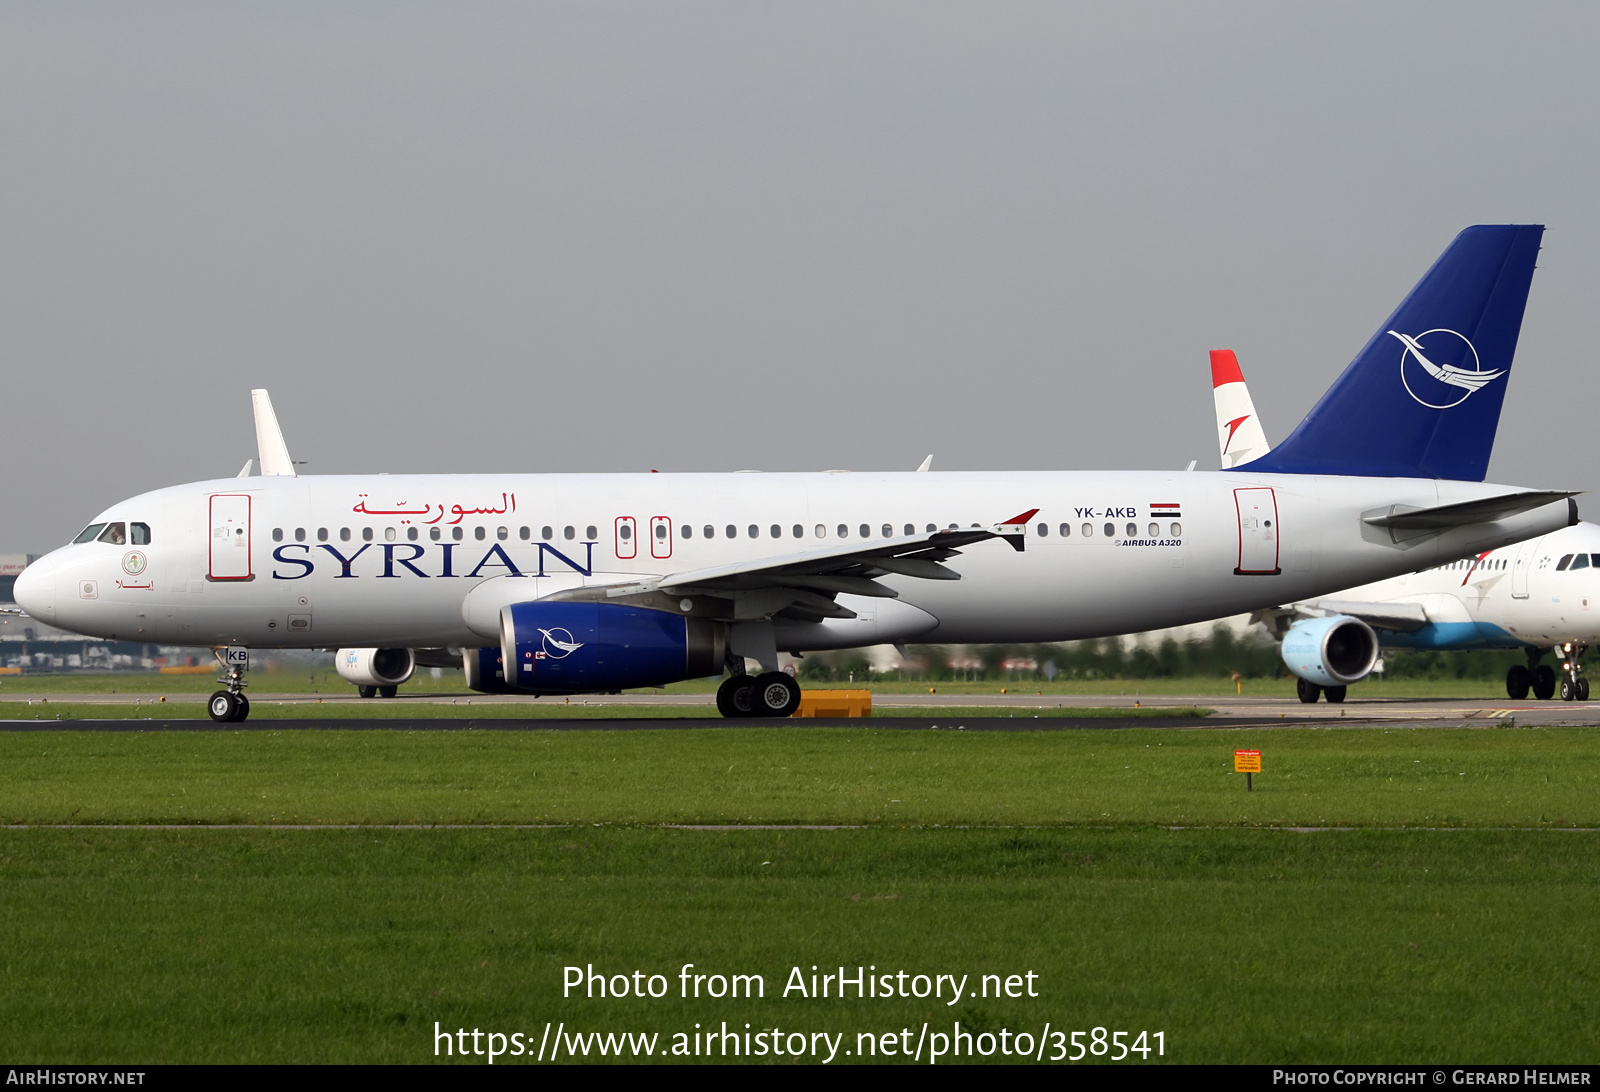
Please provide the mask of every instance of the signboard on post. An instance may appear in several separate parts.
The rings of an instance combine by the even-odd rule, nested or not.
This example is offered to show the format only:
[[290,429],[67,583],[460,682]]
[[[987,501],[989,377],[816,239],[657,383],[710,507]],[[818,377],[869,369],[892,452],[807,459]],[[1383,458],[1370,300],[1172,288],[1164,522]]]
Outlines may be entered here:
[[1259,750],[1234,750],[1234,764],[1235,772],[1244,772],[1247,776],[1247,792],[1253,791],[1252,777],[1254,772],[1261,772],[1261,754]]

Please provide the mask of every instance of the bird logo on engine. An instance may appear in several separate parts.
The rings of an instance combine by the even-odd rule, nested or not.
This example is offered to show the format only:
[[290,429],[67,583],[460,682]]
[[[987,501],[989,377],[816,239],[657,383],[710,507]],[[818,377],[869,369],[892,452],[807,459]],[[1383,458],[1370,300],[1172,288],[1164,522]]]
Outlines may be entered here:
[[547,629],[540,627],[539,631],[543,636],[543,648],[544,658],[561,659],[583,647],[583,643],[575,641],[570,631],[561,627]]

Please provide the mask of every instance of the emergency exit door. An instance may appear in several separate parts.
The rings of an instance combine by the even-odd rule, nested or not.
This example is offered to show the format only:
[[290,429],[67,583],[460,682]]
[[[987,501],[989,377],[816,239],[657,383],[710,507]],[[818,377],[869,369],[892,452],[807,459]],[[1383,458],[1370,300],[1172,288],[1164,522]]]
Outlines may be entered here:
[[1239,543],[1238,563],[1234,571],[1235,575],[1278,575],[1281,571],[1279,564],[1280,541],[1278,516],[1273,489],[1264,487],[1234,489],[1238,519]]
[[210,502],[209,578],[213,580],[253,580],[251,556],[251,499],[249,495],[212,495]]

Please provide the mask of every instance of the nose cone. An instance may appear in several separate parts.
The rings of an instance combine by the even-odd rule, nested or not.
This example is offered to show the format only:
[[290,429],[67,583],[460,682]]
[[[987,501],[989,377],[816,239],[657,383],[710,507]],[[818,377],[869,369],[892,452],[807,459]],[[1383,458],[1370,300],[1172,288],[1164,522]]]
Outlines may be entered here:
[[28,615],[49,624],[54,624],[56,620],[56,562],[53,555],[48,555],[28,565],[15,581],[14,596],[17,603]]

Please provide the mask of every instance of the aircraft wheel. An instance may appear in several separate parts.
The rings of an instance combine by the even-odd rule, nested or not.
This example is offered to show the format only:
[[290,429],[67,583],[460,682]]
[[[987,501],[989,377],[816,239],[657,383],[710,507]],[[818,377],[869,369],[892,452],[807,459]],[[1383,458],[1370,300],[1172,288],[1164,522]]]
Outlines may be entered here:
[[1327,701],[1334,704],[1341,703],[1345,700],[1347,690],[1347,686],[1337,686],[1324,688],[1324,694]]
[[1556,689],[1556,682],[1554,670],[1547,664],[1542,664],[1533,670],[1532,690],[1536,699],[1541,700],[1549,700],[1554,696]]
[[767,717],[789,717],[798,709],[801,699],[801,689],[794,679],[782,672],[772,672],[759,676],[753,686],[753,715]]
[[237,708],[231,719],[234,722],[242,722],[247,719],[249,714],[250,704],[247,697],[242,694],[236,695]]
[[377,688],[377,696],[383,698],[393,698],[397,696],[398,686],[381,686]]
[[1506,688],[1508,696],[1515,700],[1521,700],[1527,697],[1532,681],[1532,674],[1525,666],[1515,665],[1508,669],[1506,680]]
[[1560,696],[1562,701],[1569,702],[1574,701],[1576,697],[1576,688],[1570,676],[1563,675],[1560,684]]
[[726,718],[739,718],[753,715],[753,689],[755,677],[747,675],[735,675],[724,681],[719,688],[716,701],[719,712]]
[[1301,703],[1312,704],[1316,702],[1322,691],[1320,686],[1302,678],[1297,678],[1297,694]]
[[1587,701],[1589,698],[1589,683],[1586,677],[1579,677],[1576,681],[1576,700],[1581,701]]
[[221,690],[213,693],[208,702],[208,712],[212,720],[219,723],[231,722],[236,719],[239,707],[240,697],[226,690]]
[[365,699],[374,698],[377,694],[377,687],[373,686],[358,686],[357,691],[360,698]]

